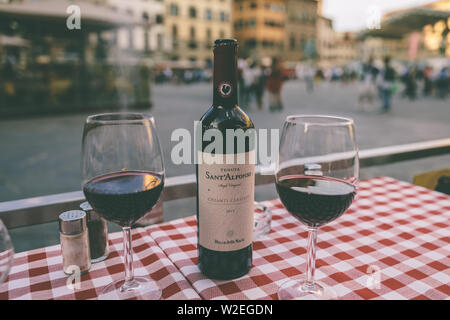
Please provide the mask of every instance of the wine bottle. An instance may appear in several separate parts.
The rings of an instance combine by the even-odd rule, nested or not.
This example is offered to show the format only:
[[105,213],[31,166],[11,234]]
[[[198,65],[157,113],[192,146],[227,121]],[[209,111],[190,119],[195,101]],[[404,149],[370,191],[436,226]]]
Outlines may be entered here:
[[[196,166],[197,188],[198,259],[199,267],[203,274],[210,278],[224,280],[233,279],[248,273],[252,264],[253,217],[254,195],[254,159],[255,155],[254,142],[254,126],[252,122],[242,109],[238,105],[238,96],[237,41],[233,39],[217,39],[214,44],[213,105],[200,119],[202,139],[201,145],[197,147],[198,158]],[[214,133],[220,132],[221,148],[211,148],[210,144],[218,138]],[[244,140],[228,134],[239,132],[247,134]],[[215,138],[205,139],[208,130],[212,130]]]

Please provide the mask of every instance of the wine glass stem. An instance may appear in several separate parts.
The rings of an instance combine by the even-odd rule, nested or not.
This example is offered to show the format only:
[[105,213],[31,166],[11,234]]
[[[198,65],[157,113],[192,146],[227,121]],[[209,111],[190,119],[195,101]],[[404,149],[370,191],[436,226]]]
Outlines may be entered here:
[[123,227],[123,238],[124,252],[125,274],[125,280],[124,287],[131,283],[134,279],[133,256],[132,245],[131,232],[131,228],[129,227]]
[[314,286],[315,263],[316,255],[317,230],[317,229],[318,228],[309,228],[308,230],[309,234],[308,239],[308,250],[307,265],[306,282],[305,284],[307,288],[313,288]]

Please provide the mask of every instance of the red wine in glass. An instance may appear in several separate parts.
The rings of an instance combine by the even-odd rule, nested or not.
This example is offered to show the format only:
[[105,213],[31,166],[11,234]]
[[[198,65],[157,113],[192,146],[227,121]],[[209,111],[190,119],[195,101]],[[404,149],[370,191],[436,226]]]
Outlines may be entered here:
[[132,241],[132,226],[142,217],[152,210],[162,193],[164,182],[164,165],[162,152],[157,132],[155,118],[148,114],[131,112],[120,112],[118,113],[107,113],[89,116],[86,120],[83,131],[82,146],[82,187],[86,198],[93,208],[107,220],[115,223],[121,226],[123,231],[123,253],[125,272],[125,277],[106,285],[98,296],[98,300],[128,300],[132,299],[153,300],[161,298],[162,292],[157,283],[149,277],[142,276],[138,277],[134,276]]
[[325,177],[320,177],[297,175],[291,175],[280,178],[275,185],[281,201],[287,210],[307,226],[317,228],[339,217],[346,211],[353,201],[356,192],[355,186],[342,180]]
[[163,189],[164,184],[162,175],[150,172],[130,171],[121,172],[104,175],[90,180],[84,185],[83,190],[86,197],[91,206],[107,220],[115,223],[123,227],[132,225],[138,220],[151,210],[158,200]]
[[305,275],[298,279],[289,279],[280,286],[277,297],[282,300],[313,299],[336,299],[340,295],[333,288],[319,282],[315,281],[315,268],[317,233],[320,227],[338,218],[348,209],[355,197],[359,174],[359,165],[358,146],[356,140],[354,121],[347,118],[323,115],[294,115],[286,117],[281,135],[277,166],[275,176],[277,192],[286,210],[304,224],[308,231],[306,268]]

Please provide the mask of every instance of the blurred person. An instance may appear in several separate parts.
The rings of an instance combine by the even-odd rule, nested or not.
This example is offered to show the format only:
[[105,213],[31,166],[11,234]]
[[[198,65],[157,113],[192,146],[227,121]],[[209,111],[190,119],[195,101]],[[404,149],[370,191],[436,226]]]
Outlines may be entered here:
[[165,82],[169,82],[172,78],[173,74],[172,69],[168,66],[166,66],[163,71],[164,76],[165,80]]
[[192,71],[188,69],[186,70],[185,70],[183,74],[183,78],[185,83],[188,84],[192,83],[194,76],[193,71]]
[[341,83],[346,84],[349,82],[350,78],[350,73],[347,67],[344,67],[342,73],[341,79]]
[[439,98],[444,99],[445,99],[448,93],[449,87],[450,78],[449,74],[448,69],[447,67],[443,67],[440,71],[436,80],[436,84],[437,94]]
[[164,70],[162,65],[157,65],[155,69],[155,82],[159,84],[159,83],[163,83],[165,81],[165,77]]
[[353,82],[357,80],[358,76],[357,72],[355,71],[357,70],[352,69],[350,73],[350,80]]
[[319,84],[323,82],[325,78],[324,74],[322,70],[322,69],[317,67],[316,70],[314,80],[315,78],[314,84]]
[[304,76],[306,87],[307,92],[312,93],[314,90],[314,78],[316,74],[316,72],[312,65],[308,65],[306,68]]
[[212,79],[213,72],[211,68],[208,68],[203,71],[203,79],[205,82],[209,82],[213,80]]
[[324,72],[324,76],[326,81],[329,82],[331,81],[332,77],[332,70],[330,68],[326,68]]
[[416,75],[417,75],[415,67],[411,67],[406,74],[404,82],[405,82],[405,94],[409,99],[410,100],[415,100],[417,96],[417,86]]
[[246,60],[242,58],[238,59],[238,87],[239,93],[238,91],[240,105],[243,109],[247,108],[248,101],[249,99],[248,94],[249,96],[249,88],[247,88],[248,74],[248,70],[249,68],[247,60]]
[[3,82],[3,91],[7,105],[13,104],[15,99],[16,93],[16,89],[15,85],[16,81],[16,58],[13,56],[7,56],[4,64],[3,69],[0,75],[1,82]]
[[247,64],[243,65],[242,71],[243,87],[243,94],[242,96],[244,100],[242,104],[245,108],[250,108],[251,99],[253,95],[255,87],[254,88],[255,80],[255,71],[254,69],[255,65],[254,63],[250,61],[250,64],[247,60]]
[[272,64],[270,72],[268,76],[266,85],[269,96],[269,110],[273,112],[274,111],[280,111],[283,109],[283,105],[282,101],[281,92],[283,84],[286,79],[286,73],[284,70],[282,63],[277,57],[272,60]]
[[304,78],[304,69],[300,62],[296,64],[295,69],[295,73],[296,79],[301,80],[305,79]]
[[392,92],[396,75],[394,70],[390,63],[391,60],[389,55],[384,58],[384,66],[382,70],[379,75],[378,79],[381,97],[382,105],[381,113],[385,113],[391,111],[391,106]]
[[428,66],[426,66],[423,71],[424,84],[423,89],[423,95],[426,96],[426,97],[431,95],[433,86],[432,79],[431,80],[433,70],[432,67]]
[[175,85],[180,85],[182,82],[182,75],[179,70],[177,70],[173,72],[173,77],[172,75],[171,83]]
[[260,64],[256,64],[256,62],[253,68],[252,67],[254,78],[254,79],[252,91],[254,94],[257,106],[259,110],[262,110],[263,106],[263,100],[264,90],[266,82],[266,77],[264,67]]
[[415,68],[416,72],[415,78],[416,80],[416,97],[418,97],[420,89],[422,89],[422,93],[423,92],[424,82],[424,68],[422,67],[417,67]]
[[337,81],[341,80],[343,72],[342,68],[336,66],[332,68],[332,74],[331,81],[335,82],[339,82]]
[[373,104],[373,100],[375,99],[376,95],[376,81],[379,71],[373,64],[373,57],[370,57],[366,64],[363,65],[361,74],[360,83],[360,87],[358,99],[357,109],[360,111],[366,111],[365,104],[367,103],[368,107],[371,108]]

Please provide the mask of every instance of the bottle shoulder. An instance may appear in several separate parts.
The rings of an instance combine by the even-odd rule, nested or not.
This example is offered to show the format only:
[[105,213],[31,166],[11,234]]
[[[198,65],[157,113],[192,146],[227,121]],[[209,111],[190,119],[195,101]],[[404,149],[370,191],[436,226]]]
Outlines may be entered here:
[[254,124],[246,113],[242,109],[237,106],[233,108],[216,107],[212,106],[211,108],[207,110],[205,114],[201,117],[200,121],[204,129],[215,128],[220,130],[225,129],[247,129],[254,128]]

